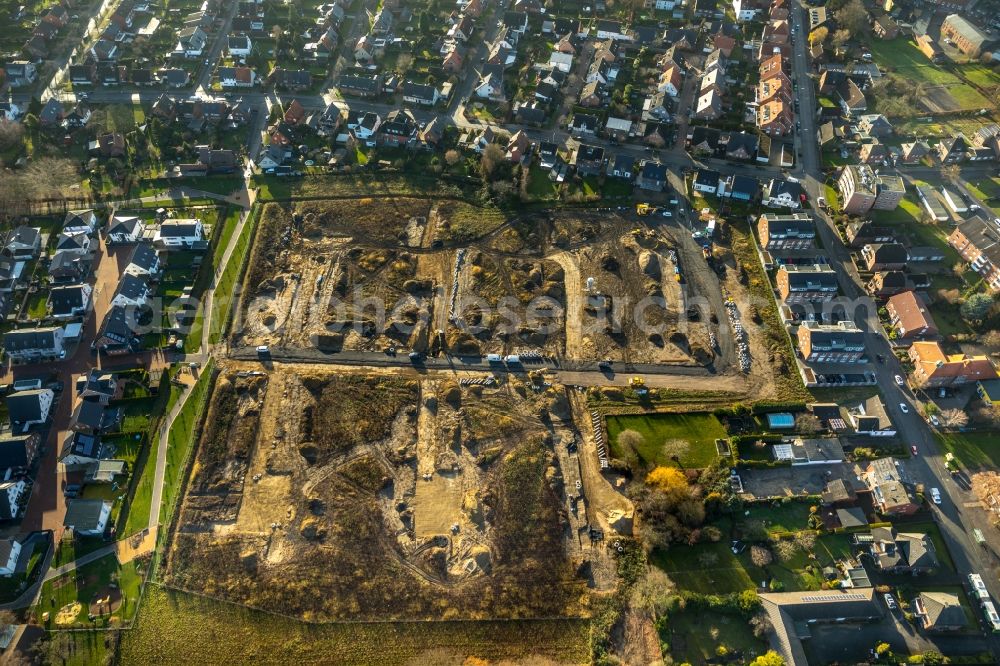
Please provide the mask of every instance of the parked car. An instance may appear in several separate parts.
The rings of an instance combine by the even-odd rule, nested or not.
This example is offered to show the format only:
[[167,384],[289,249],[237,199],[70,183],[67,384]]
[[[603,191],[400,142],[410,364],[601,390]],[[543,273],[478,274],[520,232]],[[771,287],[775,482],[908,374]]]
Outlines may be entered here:
[[940,427],[940,422],[936,415],[933,415],[933,414],[929,416],[929,420],[932,425],[936,427]]
[[885,593],[884,598],[886,605],[889,610],[895,610],[897,607],[896,601],[890,593]]
[[905,382],[902,376],[898,374],[894,376],[895,381],[898,386],[904,386]]
[[899,403],[900,410],[905,414],[909,414],[909,409],[907,405],[906,404],[901,402],[902,403]]
[[939,505],[942,503],[942,499],[940,491],[938,488],[935,487],[930,489],[930,494],[932,501],[935,505]]
[[913,456],[917,456],[918,455],[918,451],[916,446],[914,445],[912,446],[911,447],[911,453]]

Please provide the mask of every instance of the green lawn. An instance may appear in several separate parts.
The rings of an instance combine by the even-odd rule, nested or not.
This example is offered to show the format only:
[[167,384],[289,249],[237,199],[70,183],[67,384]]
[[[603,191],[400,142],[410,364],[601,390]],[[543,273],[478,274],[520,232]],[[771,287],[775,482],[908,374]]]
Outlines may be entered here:
[[955,455],[963,466],[974,472],[986,468],[994,469],[1000,467],[1000,432],[948,433],[937,432],[936,436],[945,449]]
[[876,62],[884,67],[890,67],[903,76],[917,82],[925,82],[931,84],[958,84],[962,82],[956,75],[944,68],[934,64],[919,50],[914,42],[904,37],[888,41],[873,40],[869,45]]
[[228,262],[218,280],[213,294],[211,328],[209,332],[209,341],[213,344],[219,342],[228,323],[232,308],[239,297],[236,288],[243,273],[244,261],[250,249],[254,230],[259,219],[259,208],[255,208],[244,225]]
[[548,177],[548,171],[543,169],[537,165],[533,165],[530,169],[527,190],[530,196],[537,199],[553,199],[558,198],[558,185]]
[[[607,417],[606,426],[612,457],[635,463],[646,469],[658,465],[677,465],[671,456],[678,456],[681,467],[704,468],[711,464],[718,456],[715,440],[727,437],[727,431],[714,415],[703,413],[679,414],[614,415]],[[639,433],[643,442],[634,450],[624,450],[618,443],[618,435],[625,430],[632,430]]]
[[730,652],[739,651],[746,653],[753,651],[760,655],[767,650],[766,641],[755,637],[749,623],[742,617],[736,614],[714,613],[708,615],[696,611],[681,610],[672,613],[660,632],[661,640],[667,644],[675,663],[705,664],[718,659],[716,651],[719,645],[724,645]]
[[53,569],[73,561],[79,557],[90,553],[105,545],[101,539],[88,537],[75,538],[70,534],[66,534],[63,538],[57,545],[50,566]]
[[[35,619],[39,624],[48,628],[55,627],[55,616],[59,609],[74,602],[78,602],[82,605],[76,619],[77,624],[91,626],[88,619],[89,605],[100,591],[105,590],[113,584],[119,587],[124,603],[111,615],[120,619],[130,618],[134,615],[138,602],[142,576],[137,569],[135,561],[120,566],[114,554],[110,554],[71,572],[43,584],[38,604],[35,608]],[[42,622],[42,612],[50,612],[49,622]],[[106,622],[106,616],[96,621],[103,626]]]
[[29,297],[27,308],[27,316],[32,319],[42,319],[47,316],[48,312],[47,307],[48,292],[44,291],[40,291],[33,294]]
[[743,519],[749,521],[763,521],[769,533],[794,532],[806,529],[811,502],[791,501],[786,503],[779,502],[771,503],[756,503],[749,506],[746,510],[749,514]]
[[198,435],[195,428],[207,403],[213,370],[211,359],[201,371],[197,382],[193,388],[172,426],[168,436],[168,445],[160,518],[163,524],[168,523],[182,482],[183,472],[188,456]]
[[655,550],[650,557],[650,562],[664,570],[681,590],[707,594],[725,594],[753,588],[772,578],[783,584],[785,591],[819,590],[822,583],[821,569],[852,554],[849,534],[823,534],[818,536],[813,551],[814,559],[800,549],[789,562],[775,561],[764,569],[754,566],[751,561],[749,547],[738,554],[732,553],[728,530],[723,529],[723,538],[717,543],[700,543],[694,546],[674,545],[668,550]]
[[973,84],[982,87],[987,88],[993,86],[1000,85],[1000,76],[993,69],[977,63],[961,66],[960,73]]
[[157,397],[148,397],[117,404],[111,406],[122,408],[121,432],[126,433],[146,433],[149,429],[150,423],[156,408]]

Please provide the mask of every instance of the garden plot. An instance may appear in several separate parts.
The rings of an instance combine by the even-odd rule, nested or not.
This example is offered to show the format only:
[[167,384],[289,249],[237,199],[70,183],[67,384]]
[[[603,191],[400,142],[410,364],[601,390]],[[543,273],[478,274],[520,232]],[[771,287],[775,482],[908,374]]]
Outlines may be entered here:
[[568,525],[562,472],[552,447],[576,436],[563,387],[545,387],[538,376],[525,383],[461,386],[451,381],[406,379],[388,375],[337,375],[305,366],[288,365],[265,376],[224,370],[214,396],[169,553],[167,579],[184,589],[310,620],[389,618],[560,616],[585,614],[582,583],[575,574],[580,561],[567,555]]

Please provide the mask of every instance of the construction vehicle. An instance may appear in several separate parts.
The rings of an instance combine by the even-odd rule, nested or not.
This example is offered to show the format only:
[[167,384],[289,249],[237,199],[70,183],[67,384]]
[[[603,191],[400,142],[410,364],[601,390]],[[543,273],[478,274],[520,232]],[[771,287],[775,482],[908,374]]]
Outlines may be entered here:
[[630,388],[635,391],[636,394],[641,395],[645,395],[648,391],[647,387],[646,389],[644,378],[637,376],[632,376],[629,381]]
[[639,216],[646,216],[650,214],[654,209],[646,203],[638,203],[636,207],[636,211]]

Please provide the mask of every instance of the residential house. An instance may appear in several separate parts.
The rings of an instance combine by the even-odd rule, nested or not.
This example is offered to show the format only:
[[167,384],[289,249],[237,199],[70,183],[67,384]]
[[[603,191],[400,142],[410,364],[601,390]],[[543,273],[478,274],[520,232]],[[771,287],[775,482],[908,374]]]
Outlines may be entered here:
[[872,26],[872,32],[879,38],[885,40],[891,40],[896,38],[899,33],[899,26],[890,16],[886,14],[875,19]]
[[120,426],[122,415],[122,410],[118,408],[108,408],[97,399],[84,399],[77,404],[71,416],[71,428],[74,432],[95,435],[113,431]]
[[519,130],[512,135],[507,144],[506,149],[506,158],[511,162],[516,163],[520,163],[530,150],[531,142],[524,130]]
[[57,98],[53,97],[48,100],[39,113],[38,118],[40,126],[45,127],[52,127],[59,126],[62,122],[64,115],[63,105]]
[[377,134],[377,142],[381,145],[400,147],[408,145],[415,137],[418,125],[411,111],[407,109],[394,109],[387,114],[385,120],[380,124]]
[[759,217],[757,227],[761,248],[769,251],[776,250],[802,250],[814,247],[816,235],[816,228],[811,216],[806,213],[795,213],[788,215],[764,214]]
[[179,68],[166,68],[158,71],[158,76],[161,83],[167,87],[176,88],[181,88],[190,84],[190,73],[186,70]]
[[4,66],[4,78],[10,88],[18,88],[28,86],[33,84],[37,77],[37,72],[34,64],[26,61],[13,61],[7,62]]
[[112,306],[105,315],[92,346],[95,349],[109,355],[117,355],[138,352],[142,347],[141,340],[137,332],[139,328],[134,311],[120,306]]
[[49,316],[58,320],[70,320],[85,317],[89,311],[92,301],[91,297],[93,288],[88,284],[82,284],[53,286],[50,290],[47,305]]
[[650,160],[646,160],[642,165],[637,181],[638,186],[642,189],[652,191],[663,191],[666,186],[668,173],[666,165]]
[[111,512],[111,502],[107,500],[95,499],[72,499],[68,501],[63,523],[65,528],[72,530],[74,534],[81,536],[101,536],[107,527]]
[[938,63],[944,60],[945,57],[942,49],[929,34],[915,35],[915,42],[919,50],[933,63]]
[[146,279],[156,279],[159,275],[161,271],[161,264],[159,255],[151,243],[147,242],[142,242],[135,245],[124,271],[124,275],[131,275]]
[[899,176],[884,174],[876,174],[869,165],[851,165],[844,168],[838,180],[838,186],[843,212],[854,215],[864,215],[870,210],[894,210],[905,195],[905,185]]
[[571,132],[576,135],[593,135],[597,133],[600,128],[600,122],[598,116],[581,113],[574,113],[570,127]]
[[875,273],[871,279],[866,284],[866,290],[870,295],[880,299],[884,299],[907,291],[911,291],[914,287],[913,282],[908,278],[907,274],[901,271],[883,271]]
[[726,145],[725,158],[729,160],[749,162],[755,160],[758,150],[759,140],[756,135],[743,132],[734,132],[729,135],[729,139]]
[[404,102],[429,106],[433,106],[439,100],[439,92],[433,85],[419,84],[411,81],[407,81],[403,84],[402,93]]
[[700,93],[697,99],[694,116],[699,119],[706,120],[717,120],[723,113],[721,94],[717,88],[712,87]]
[[504,99],[503,81],[501,76],[495,72],[491,71],[480,78],[475,87],[475,93],[477,97],[485,99],[502,100]]
[[382,80],[380,75],[376,74],[345,74],[339,78],[337,86],[340,91],[344,94],[363,97],[371,97],[380,94],[382,90]]
[[868,114],[858,117],[858,129],[863,133],[869,136],[881,138],[891,137],[894,133],[894,128],[885,116],[881,114]]
[[861,255],[865,269],[871,272],[880,271],[901,270],[906,266],[908,259],[906,247],[898,242],[865,245],[861,250]]
[[65,283],[72,283],[82,281],[89,273],[92,263],[92,258],[88,255],[82,255],[70,252],[56,252],[49,262],[48,273],[54,283],[58,284]]
[[528,17],[526,12],[506,11],[503,17],[503,26],[519,37],[525,33],[528,27]]
[[128,244],[136,242],[140,239],[144,231],[144,227],[141,219],[135,216],[113,215],[106,236],[106,244],[111,245]]
[[125,273],[121,277],[116,288],[111,301],[111,305],[125,308],[130,307],[141,307],[146,304],[151,291],[147,277],[129,273]]
[[870,545],[870,553],[873,561],[880,571],[895,574],[910,574],[914,575],[931,573],[940,565],[934,544],[928,534],[919,532],[896,532],[893,527],[876,527],[871,530],[872,541]]
[[37,227],[32,227],[25,225],[19,225],[7,234],[3,250],[3,256],[19,260],[32,260],[39,256],[41,249],[41,229]]
[[912,608],[917,621],[922,630],[929,632],[944,632],[959,631],[967,628],[968,622],[965,609],[959,596],[954,593],[943,591],[920,591],[913,601]]
[[881,400],[878,396],[873,396],[848,409],[848,418],[857,435],[873,437],[895,437],[896,429],[889,417]]
[[832,301],[836,297],[839,287],[836,272],[828,265],[823,264],[809,265],[800,265],[788,264],[780,266],[775,277],[778,291],[783,301],[789,304]]
[[629,154],[621,153],[608,160],[607,175],[613,177],[631,181],[634,175],[634,171],[635,159]]
[[604,160],[605,152],[603,147],[590,145],[581,143],[577,150],[575,158],[575,164],[578,174],[582,176],[597,176],[604,172]]
[[772,178],[764,187],[762,197],[762,203],[768,207],[775,207],[788,208],[794,210],[801,208],[803,196],[803,192],[800,183],[779,178]]
[[837,93],[841,108],[845,116],[849,117],[861,114],[867,110],[867,101],[864,94],[855,82],[851,78],[847,78],[837,87]]
[[92,234],[96,232],[98,224],[97,217],[93,210],[69,211],[64,218],[62,229],[65,233],[84,232]]
[[903,478],[894,458],[890,457],[871,460],[862,474],[862,479],[872,493],[875,506],[879,513],[890,515],[908,515],[917,511],[919,506],[904,485]]
[[758,194],[760,187],[759,181],[753,177],[733,174],[720,181],[718,192],[719,196],[745,202],[751,202],[755,200]]
[[234,58],[246,58],[251,54],[253,47],[252,41],[248,35],[244,34],[237,34],[233,35],[229,35],[227,39],[227,50],[230,56]]
[[124,388],[124,382],[116,374],[98,369],[93,367],[88,374],[79,376],[76,381],[75,389],[78,397],[82,399],[94,398],[106,405],[111,401],[121,399]]
[[960,133],[950,138],[942,139],[936,146],[939,160],[945,164],[952,164],[965,161],[972,147],[964,135]]
[[996,379],[1000,376],[989,357],[982,355],[969,356],[963,353],[955,354],[946,354],[939,343],[930,341],[916,341],[909,347],[908,356],[914,367],[913,372],[914,385],[924,388],[936,388],[958,386]]
[[220,83],[223,88],[252,88],[255,84],[258,77],[252,68],[244,66],[238,66],[236,67],[220,67],[218,70],[218,76]]
[[10,480],[0,483],[0,520],[6,521],[17,518],[20,514],[22,508],[30,494],[26,493],[28,486],[25,480]]
[[970,267],[981,275],[991,290],[1000,292],[1000,231],[978,214],[958,224],[948,238],[948,243],[957,250],[962,259],[970,264]]
[[194,26],[181,29],[178,34],[178,42],[174,49],[174,54],[182,56],[186,58],[201,58],[208,41],[208,36],[200,27]]
[[913,142],[907,142],[900,145],[901,152],[900,155],[900,160],[905,163],[917,163],[930,153],[930,148],[925,141],[920,140]]
[[167,219],[160,224],[154,235],[153,242],[158,247],[170,250],[177,249],[190,249],[204,242],[204,228],[201,219]]
[[625,29],[620,21],[604,19],[598,19],[596,23],[596,35],[597,39],[609,39],[617,41],[631,41],[631,37],[627,29]]
[[64,340],[64,331],[62,327],[47,327],[43,328],[18,329],[6,332],[3,336],[3,348],[6,356],[16,363],[30,363],[51,362],[60,360],[65,357]]
[[89,152],[105,158],[111,158],[124,157],[126,154],[126,144],[124,135],[117,132],[99,134],[97,141],[91,141],[89,145]]
[[295,91],[304,90],[308,88],[312,85],[312,76],[309,70],[297,69],[299,70],[291,70],[283,68],[275,68],[268,77],[271,83],[277,88]]
[[92,239],[89,233],[82,231],[63,231],[58,234],[56,241],[56,251],[85,255],[90,253],[90,247]]
[[914,291],[905,291],[889,298],[886,307],[890,324],[896,336],[895,340],[908,340],[916,338],[933,337],[939,333],[928,307]]
[[585,84],[582,88],[579,97],[579,105],[588,108],[596,108],[604,105],[605,98],[604,87],[601,83],[596,81]]
[[845,364],[864,363],[865,343],[865,334],[851,321],[844,320],[834,324],[823,324],[816,321],[808,320],[799,325],[797,333],[798,351],[805,362]]
[[9,432],[0,434],[0,478],[10,479],[28,473],[37,456],[41,440],[40,432],[35,431],[21,434],[16,434]]
[[696,173],[692,182],[692,190],[703,194],[713,195],[717,194],[720,179],[720,175],[718,171],[702,168]]
[[40,426],[46,423],[50,414],[54,399],[54,392],[47,388],[15,392],[6,396],[5,400],[12,432],[23,433],[35,426]]

